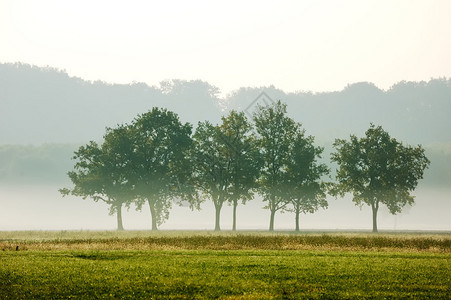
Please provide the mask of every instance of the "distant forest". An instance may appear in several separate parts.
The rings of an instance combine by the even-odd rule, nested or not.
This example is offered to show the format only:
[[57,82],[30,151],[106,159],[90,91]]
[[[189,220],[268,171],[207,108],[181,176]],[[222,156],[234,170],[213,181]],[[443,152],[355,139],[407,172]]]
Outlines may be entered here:
[[0,183],[52,183],[59,184],[67,179],[66,172],[74,165],[70,158],[74,150],[91,140],[100,140],[105,131],[105,127],[112,127],[129,121],[156,106],[177,112],[182,122],[191,122],[195,127],[198,122],[207,120],[216,123],[231,109],[252,112],[252,102],[264,91],[273,101],[280,100],[287,104],[288,115],[302,124],[308,135],[313,135],[318,143],[326,148],[324,156],[328,153],[335,138],[347,138],[351,133],[361,137],[371,122],[381,126],[397,139],[411,145],[423,144],[431,161],[431,168],[426,171],[424,183],[430,185],[451,186],[451,79],[442,78],[419,82],[398,82],[385,91],[368,82],[350,84],[340,91],[317,93],[306,91],[287,93],[273,86],[240,88],[223,97],[218,88],[206,82],[200,81],[167,80],[154,87],[144,83],[112,84],[100,81],[93,82],[70,76],[64,71],[49,67],[43,68],[20,63],[0,65]]

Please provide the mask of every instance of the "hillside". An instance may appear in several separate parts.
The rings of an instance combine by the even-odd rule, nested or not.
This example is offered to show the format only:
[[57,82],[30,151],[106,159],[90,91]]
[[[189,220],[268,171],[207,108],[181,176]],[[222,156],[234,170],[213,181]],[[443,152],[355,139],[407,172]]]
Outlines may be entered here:
[[123,84],[111,84],[99,81],[93,82],[70,76],[64,71],[51,68],[42,68],[19,63],[15,64],[0,64],[0,144],[81,143],[102,137],[105,127],[128,122],[138,114],[146,111],[155,106],[164,107],[178,113],[183,121],[195,124],[199,121],[206,120],[217,122],[225,109],[239,109],[251,111],[248,107],[263,90],[274,100],[280,99],[288,104],[289,115],[303,124],[308,133],[316,136],[317,140],[328,142],[337,137],[345,137],[352,133],[363,134],[370,122],[381,125],[395,137],[412,144],[426,144],[451,142],[450,120],[451,112],[451,79],[433,79],[428,82],[399,82],[385,92],[370,83],[363,82],[348,85],[341,91],[322,93],[301,92],[293,93],[286,93],[272,86],[257,88],[240,88],[223,98],[219,98],[219,89],[205,82],[172,80],[162,81],[159,86],[149,86],[143,83]]
[[215,88],[204,82],[198,81],[166,81],[161,83],[160,87],[151,87],[141,83],[134,83],[129,85],[119,84],[110,84],[103,82],[90,82],[74,77],[69,77],[67,73],[53,68],[43,68],[22,64],[0,64],[0,144],[80,143],[100,139],[106,126],[113,127],[119,123],[130,122],[137,114],[145,112],[154,106],[165,107],[180,114],[182,121],[195,123],[203,119],[220,120],[220,111],[216,105]]

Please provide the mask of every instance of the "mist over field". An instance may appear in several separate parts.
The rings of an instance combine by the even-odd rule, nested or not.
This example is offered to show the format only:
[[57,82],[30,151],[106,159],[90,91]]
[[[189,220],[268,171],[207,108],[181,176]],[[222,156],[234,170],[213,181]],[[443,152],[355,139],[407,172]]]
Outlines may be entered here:
[[[0,230],[116,230],[116,217],[108,215],[108,205],[74,197],[61,198],[57,190],[58,186],[17,185],[2,188],[1,195],[2,205]],[[380,230],[445,231],[450,231],[449,211],[451,210],[450,197],[451,192],[449,188],[420,188],[415,192],[416,202],[414,206],[406,209],[400,214],[392,216],[385,207],[381,207],[378,219]],[[301,230],[371,230],[371,208],[365,205],[361,210],[353,204],[350,197],[339,199],[328,197],[329,206],[328,210],[320,210],[313,214],[302,215],[300,221]],[[201,205],[202,211],[192,211],[188,208],[174,205],[167,221],[160,226],[160,230],[214,230],[214,208],[213,203],[207,201]],[[263,209],[264,203],[258,198],[238,208],[237,215],[237,230],[268,230],[269,210]],[[135,211],[135,207],[131,206],[130,210],[123,210],[123,222],[126,230],[149,230],[151,226],[150,214],[146,206],[142,212]],[[275,223],[275,230],[294,231],[294,214],[290,213],[276,214]],[[224,206],[221,212],[221,230],[232,230],[232,207]]]
[[[222,97],[217,87],[202,81],[167,80],[154,87],[143,83],[119,84],[86,81],[80,78],[71,77],[63,71],[48,67],[42,68],[25,64],[0,64],[0,197],[0,230],[115,229],[115,218],[108,215],[108,205],[70,196],[62,198],[57,189],[72,186],[66,174],[73,168],[72,152],[91,141],[101,141],[105,128],[132,121],[137,116],[156,106],[166,108],[178,114],[182,122],[191,122],[195,128],[198,122],[207,120],[215,124],[232,108],[250,115],[254,109],[252,102],[264,91],[273,101],[280,100],[287,104],[288,115],[302,124],[307,134],[315,136],[315,144],[325,147],[322,159],[335,172],[329,156],[334,138],[347,138],[351,133],[361,137],[370,124],[382,125],[392,136],[406,144],[424,146],[431,165],[415,192],[415,205],[394,216],[382,205],[378,219],[381,230],[451,230],[451,135],[450,129],[451,101],[451,80],[442,77],[425,82],[397,82],[389,90],[383,90],[368,82],[351,83],[339,91],[318,93],[310,92],[287,93],[273,86],[238,89]],[[349,196],[336,199],[328,195],[329,208],[301,216],[301,230],[314,229],[371,229],[371,210],[368,206],[356,207]],[[174,205],[166,222],[161,225],[160,229],[214,229],[214,206],[209,200],[201,204],[202,211],[192,211],[188,208]],[[237,230],[253,229],[264,230],[268,228],[269,211],[263,208],[261,196],[237,208]],[[150,229],[150,210],[145,205],[140,213],[133,206],[123,211],[124,229]],[[294,213],[276,214],[275,230],[292,230],[294,226]],[[231,229],[232,208],[225,205],[221,213],[221,229]]]

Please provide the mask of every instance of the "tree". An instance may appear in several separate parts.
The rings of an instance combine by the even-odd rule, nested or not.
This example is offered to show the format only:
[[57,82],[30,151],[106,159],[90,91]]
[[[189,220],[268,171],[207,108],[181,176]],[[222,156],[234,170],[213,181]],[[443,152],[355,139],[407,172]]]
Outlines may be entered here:
[[168,218],[173,198],[183,197],[190,202],[192,208],[196,203],[196,199],[191,182],[192,165],[189,156],[189,152],[192,142],[190,135],[192,128],[189,123],[182,124],[175,113],[163,109],[153,108],[152,110],[137,117],[132,124],[133,154],[131,164],[133,180],[135,187],[136,204],[139,210],[146,201],[149,205],[152,221],[152,230],[157,230],[158,225],[160,225]]
[[261,166],[261,161],[255,141],[255,137],[252,131],[252,126],[248,121],[244,113],[232,110],[227,117],[222,117],[222,124],[219,126],[220,140],[222,152],[222,156],[227,159],[231,178],[227,190],[227,200],[233,205],[233,221],[232,230],[236,231],[236,212],[239,201],[243,204],[252,199],[254,194],[253,192],[257,185],[257,181]]
[[258,152],[255,143],[255,138],[251,132],[252,127],[245,116],[244,112],[239,113],[235,111],[231,111],[227,117],[222,117],[222,124],[214,126],[208,121],[200,122],[193,137],[195,145],[192,157],[195,163],[195,169],[196,185],[201,192],[204,198],[209,198],[213,201],[215,208],[215,230],[220,231],[220,213],[224,203],[229,201],[233,206],[233,230],[236,230],[236,209],[240,200],[244,203],[253,197],[253,189],[255,189],[260,167]]
[[123,204],[129,205],[133,200],[139,210],[146,201],[149,205],[152,219],[152,230],[156,230],[158,225],[168,218],[171,201],[176,198],[182,198],[190,202],[191,208],[198,207],[198,202],[192,179],[192,166],[189,156],[189,150],[192,145],[190,124],[181,124],[176,114],[163,109],[153,108],[152,111],[138,116],[131,125],[122,125],[115,129],[107,129],[102,146],[94,142],[80,148],[75,154],[74,158],[80,160],[75,164],[74,171],[67,173],[75,186],[72,190],[68,189],[60,189],[63,195],[70,194],[86,198],[91,197],[96,201],[101,200],[110,205],[110,213],[117,213],[118,229],[123,229],[121,211]]
[[296,136],[292,144],[292,148],[289,152],[289,158],[287,164],[287,170],[284,177],[285,182],[284,184],[285,196],[294,208],[290,209],[295,213],[296,231],[299,231],[299,219],[300,213],[313,213],[320,208],[327,208],[328,204],[326,200],[326,191],[328,184],[320,181],[322,176],[327,175],[329,171],[328,167],[324,164],[317,163],[317,159],[320,158],[324,148],[314,146],[314,136],[305,137],[304,130],[297,132]]
[[355,204],[361,206],[365,204],[372,207],[373,232],[377,232],[377,213],[381,204],[386,205],[392,214],[399,213],[405,205],[414,203],[414,197],[409,193],[416,188],[419,180],[423,178],[424,170],[429,166],[430,162],[424,154],[424,150],[419,144],[417,147],[405,146],[392,137],[380,126],[376,127],[372,124],[366,132],[366,136],[360,139],[353,135],[350,136],[350,140],[336,139],[334,145],[336,152],[332,154],[331,161],[338,163],[338,168],[336,178],[338,182],[332,190],[332,194],[341,196],[352,191]]
[[89,197],[96,201],[102,200],[110,206],[110,214],[116,214],[117,218],[117,226],[118,230],[123,230],[122,215],[122,207],[124,204],[129,205],[133,197],[133,185],[129,178],[130,172],[129,163],[132,152],[131,142],[129,138],[130,132],[128,126],[120,126],[115,129],[108,128],[104,138],[103,144],[99,146],[98,144],[92,141],[85,146],[81,146],[72,158],[78,160],[75,164],[73,171],[68,172],[68,175],[74,185],[73,189],[64,188],[59,190],[63,196],[69,195],[80,196],[84,199]]
[[215,231],[220,231],[220,215],[221,209],[224,203],[228,198],[226,193],[231,181],[231,166],[228,159],[223,155],[222,142],[220,135],[219,127],[212,125],[209,121],[204,122],[199,122],[194,135],[193,134],[194,146],[192,156],[195,166],[195,171],[194,175],[197,189],[199,190],[204,198],[209,198],[213,201],[215,208]]
[[263,200],[268,203],[266,207],[270,210],[270,221],[269,230],[274,231],[274,221],[275,213],[280,210],[283,211],[288,204],[283,187],[285,183],[285,175],[289,160],[290,152],[292,149],[292,144],[300,127],[301,126],[286,115],[286,105],[278,102],[268,106],[260,106],[254,115],[255,126],[257,133],[257,144],[260,149],[263,161],[263,166],[258,190],[263,195]]

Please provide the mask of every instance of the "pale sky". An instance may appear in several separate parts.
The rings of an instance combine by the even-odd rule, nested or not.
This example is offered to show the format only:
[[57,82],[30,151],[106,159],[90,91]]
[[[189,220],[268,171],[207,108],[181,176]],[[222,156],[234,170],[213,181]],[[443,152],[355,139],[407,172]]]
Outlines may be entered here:
[[440,77],[451,77],[451,0],[436,0],[312,1],[195,1],[79,0],[75,1],[47,0],[0,0],[0,62],[21,62],[64,69],[72,76],[117,83],[145,82],[153,86],[166,79],[204,80],[220,88],[224,94],[243,86],[255,87],[273,85],[285,91],[327,91],[340,90],[349,83],[369,81],[384,89],[401,80],[417,81]]

